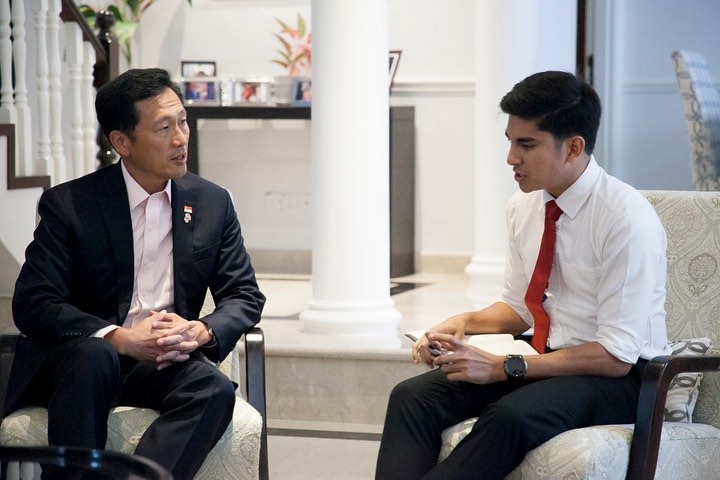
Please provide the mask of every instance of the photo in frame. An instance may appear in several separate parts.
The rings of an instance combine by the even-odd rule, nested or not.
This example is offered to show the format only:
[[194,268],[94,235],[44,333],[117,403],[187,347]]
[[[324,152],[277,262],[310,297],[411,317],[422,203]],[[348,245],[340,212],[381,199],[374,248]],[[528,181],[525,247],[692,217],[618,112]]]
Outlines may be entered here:
[[270,79],[244,78],[239,79],[234,79],[232,83],[233,93],[232,102],[237,105],[248,104],[265,104],[269,102],[270,96]]
[[312,82],[310,78],[297,78],[295,82],[293,89],[293,96],[292,105],[297,106],[310,106],[312,99]]
[[192,77],[190,78],[183,78],[183,92],[185,99],[185,103],[192,105],[219,105],[219,88],[217,79],[214,77]]
[[401,55],[402,51],[400,50],[390,50],[389,53],[389,89],[392,89],[393,84],[395,75],[396,74]]
[[181,76],[185,78],[206,77],[217,77],[216,62],[212,61],[181,61]]

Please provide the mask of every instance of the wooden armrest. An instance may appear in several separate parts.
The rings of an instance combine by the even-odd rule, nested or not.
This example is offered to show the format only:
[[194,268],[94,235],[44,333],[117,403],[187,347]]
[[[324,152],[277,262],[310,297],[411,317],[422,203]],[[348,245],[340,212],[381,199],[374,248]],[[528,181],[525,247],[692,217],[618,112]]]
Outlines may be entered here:
[[267,430],[266,394],[265,385],[265,360],[264,333],[260,327],[254,327],[244,335],[245,343],[246,389],[249,403],[261,414],[263,425],[260,448],[260,462],[259,466],[260,480],[268,480]]
[[0,419],[4,417],[5,402],[9,381],[10,373],[14,358],[17,342],[20,334],[16,332],[4,333],[0,335]]
[[693,372],[716,371],[720,370],[720,356],[705,356],[695,357],[673,356],[658,356],[649,361],[645,368],[641,384],[636,421],[631,445],[629,463],[626,480],[650,480],[654,479],[664,417],[664,410],[666,398],[670,383],[677,374],[685,372]]

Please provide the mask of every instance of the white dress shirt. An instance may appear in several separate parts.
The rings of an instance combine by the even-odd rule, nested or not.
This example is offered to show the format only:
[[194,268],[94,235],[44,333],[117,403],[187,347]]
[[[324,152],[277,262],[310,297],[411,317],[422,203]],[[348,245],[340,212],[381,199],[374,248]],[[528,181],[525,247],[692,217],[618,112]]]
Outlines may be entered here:
[[[666,234],[654,209],[639,191],[607,174],[592,157],[589,164],[577,181],[555,201],[564,212],[557,222],[557,236],[554,260],[543,306],[550,317],[549,348],[556,349],[597,341],[619,360],[629,363],[671,353],[667,340],[665,320]],[[523,300],[536,263],[544,227],[544,204],[553,197],[542,190],[529,193],[517,192],[510,200],[507,211],[508,249],[503,298],[530,326],[533,319]]]
[[[169,180],[163,191],[150,195],[132,178],[123,163],[121,167],[127,190],[133,230],[134,277],[132,297],[129,312],[122,326],[130,328],[149,315],[151,311],[159,311],[164,309],[170,312],[174,311],[174,293],[172,227],[171,191]],[[118,326],[110,326],[97,331],[94,336],[103,337]]]

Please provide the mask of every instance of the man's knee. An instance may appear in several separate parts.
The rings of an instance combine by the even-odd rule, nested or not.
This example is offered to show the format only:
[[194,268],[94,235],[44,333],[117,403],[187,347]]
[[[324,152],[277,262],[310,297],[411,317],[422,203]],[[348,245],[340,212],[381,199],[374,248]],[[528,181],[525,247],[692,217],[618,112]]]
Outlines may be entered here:
[[56,371],[68,381],[73,378],[85,379],[89,382],[99,379],[119,377],[119,357],[116,350],[110,343],[98,338],[83,338],[70,341],[55,347],[45,362],[45,368]]
[[432,386],[433,380],[426,374],[415,376],[402,381],[395,385],[390,394],[390,399],[391,403],[396,402],[404,403],[407,402],[414,402],[422,399],[428,396],[432,395],[433,388]]
[[96,338],[87,338],[72,341],[62,352],[55,356],[56,360],[65,364],[69,374],[76,376],[90,376],[89,380],[92,380],[93,376],[105,378],[109,375],[119,375],[119,357],[117,352],[113,346],[108,342],[102,339]]
[[231,407],[234,406],[236,397],[235,386],[227,376],[218,370],[213,371],[213,381],[215,385],[214,389],[215,393],[214,396]]

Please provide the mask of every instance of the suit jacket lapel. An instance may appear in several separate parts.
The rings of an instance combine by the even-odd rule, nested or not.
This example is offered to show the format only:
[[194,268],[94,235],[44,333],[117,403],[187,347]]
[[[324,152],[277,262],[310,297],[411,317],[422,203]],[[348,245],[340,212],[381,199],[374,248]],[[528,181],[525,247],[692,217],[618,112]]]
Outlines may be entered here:
[[119,162],[106,168],[107,174],[97,195],[100,213],[106,226],[112,247],[113,258],[118,272],[117,281],[118,305],[118,324],[122,324],[129,310],[132,294],[134,271],[134,260],[132,226],[127,192]]
[[196,193],[183,186],[183,182],[179,182],[172,180],[173,241],[174,291],[176,312],[182,316],[187,315],[188,309],[186,303],[188,287],[186,283],[192,280],[193,246],[193,240],[195,217],[202,212],[196,211]]

